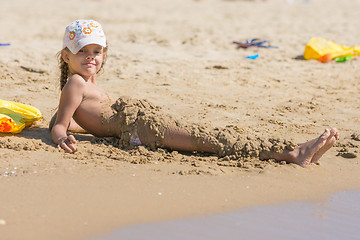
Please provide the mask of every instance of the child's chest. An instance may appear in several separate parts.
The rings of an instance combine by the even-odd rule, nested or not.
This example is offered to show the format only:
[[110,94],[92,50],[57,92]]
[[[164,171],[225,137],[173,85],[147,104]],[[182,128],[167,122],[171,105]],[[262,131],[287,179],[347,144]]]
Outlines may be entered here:
[[105,100],[109,98],[108,94],[100,87],[94,84],[86,84],[85,90],[84,92],[83,101],[89,101],[87,100],[94,101],[98,101],[100,102]]

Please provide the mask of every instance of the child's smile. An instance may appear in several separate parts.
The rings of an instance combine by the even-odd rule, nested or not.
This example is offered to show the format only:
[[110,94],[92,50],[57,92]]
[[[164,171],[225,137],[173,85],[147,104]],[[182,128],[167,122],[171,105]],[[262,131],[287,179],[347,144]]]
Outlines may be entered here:
[[79,50],[80,51],[75,54],[70,53],[72,52],[68,52],[69,64],[69,66],[72,74],[77,73],[86,78],[88,78],[96,75],[96,74],[100,69],[103,63],[104,58],[104,54],[103,47],[99,45],[95,44],[91,44],[86,46]]

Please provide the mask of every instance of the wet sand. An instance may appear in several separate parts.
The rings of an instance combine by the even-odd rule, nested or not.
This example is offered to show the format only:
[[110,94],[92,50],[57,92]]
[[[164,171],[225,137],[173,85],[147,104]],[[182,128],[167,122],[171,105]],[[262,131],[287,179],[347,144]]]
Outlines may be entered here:
[[245,210],[194,219],[187,219],[168,222],[139,225],[118,230],[106,236],[94,239],[95,240],[113,240],[118,239],[139,240],[144,238],[161,240],[170,239],[179,240],[183,239],[196,240],[213,240],[225,238],[229,240],[244,239],[264,240],[271,239],[325,239],[330,240],[345,239],[352,240],[359,239],[360,230],[358,228],[360,221],[359,219],[360,209],[358,202],[360,201],[360,190],[355,191],[340,192],[324,200],[313,202],[296,202],[277,205],[252,207]]

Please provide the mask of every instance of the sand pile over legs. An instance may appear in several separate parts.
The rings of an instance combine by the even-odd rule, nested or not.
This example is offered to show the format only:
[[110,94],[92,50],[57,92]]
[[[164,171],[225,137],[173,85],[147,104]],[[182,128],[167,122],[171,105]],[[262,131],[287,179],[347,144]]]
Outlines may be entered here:
[[[267,164],[276,164],[272,161],[260,161],[260,153],[269,151],[278,152],[285,150],[293,150],[296,146],[292,141],[283,139],[277,139],[265,136],[257,136],[256,134],[243,131],[241,128],[234,126],[228,126],[224,128],[211,128],[197,124],[193,124],[175,119],[171,116],[165,113],[158,107],[146,100],[139,100],[128,97],[120,97],[112,106],[113,114],[104,113],[103,122],[111,127],[109,131],[116,133],[116,137],[98,138],[94,138],[93,143],[111,145],[117,148],[124,149],[130,149],[130,155],[143,156],[139,161],[144,163],[148,161],[150,155],[158,155],[152,159],[163,160],[174,158],[174,154],[178,154],[177,151],[166,150],[163,146],[164,132],[169,128],[174,128],[186,129],[198,144],[208,143],[216,150],[216,154],[200,153],[192,153],[196,155],[191,156],[185,152],[184,158],[197,159],[204,161],[211,156],[211,161],[216,161],[218,165],[245,167],[257,167],[262,168]],[[145,146],[138,146],[133,143],[132,139],[136,130],[139,126],[147,126],[155,137],[153,141]]]

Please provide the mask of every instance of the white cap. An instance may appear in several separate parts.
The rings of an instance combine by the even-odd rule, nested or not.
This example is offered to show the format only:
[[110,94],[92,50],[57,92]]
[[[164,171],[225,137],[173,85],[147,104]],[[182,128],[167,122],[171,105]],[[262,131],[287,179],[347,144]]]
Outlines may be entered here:
[[63,50],[66,46],[74,55],[82,48],[87,45],[92,44],[97,44],[103,47],[106,47],[106,38],[102,28],[100,24],[93,20],[76,20],[66,27],[64,36],[63,41]]

